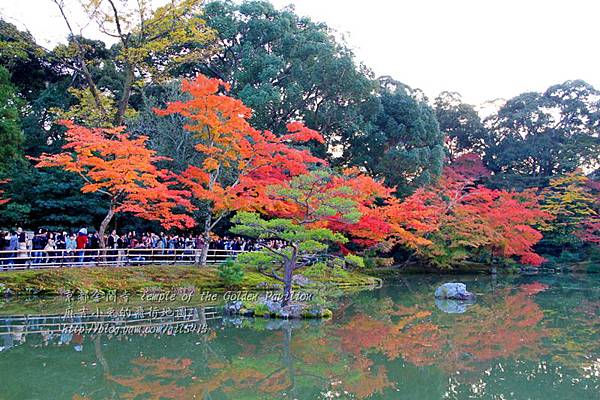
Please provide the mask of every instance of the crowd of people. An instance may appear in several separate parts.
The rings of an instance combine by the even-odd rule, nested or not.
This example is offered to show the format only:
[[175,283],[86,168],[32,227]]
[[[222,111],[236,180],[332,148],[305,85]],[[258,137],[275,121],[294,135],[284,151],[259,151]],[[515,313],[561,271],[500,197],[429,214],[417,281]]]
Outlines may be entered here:
[[[174,234],[147,232],[140,234],[134,231],[119,234],[114,230],[104,238],[106,251],[102,253],[99,233],[82,228],[76,233],[64,231],[56,232],[40,229],[34,233],[19,228],[12,231],[0,232],[0,264],[4,269],[16,266],[48,264],[80,264],[88,262],[97,262],[101,256],[103,261],[120,264],[127,263],[139,263],[165,260],[198,262],[200,254],[205,245],[204,236],[197,234]],[[262,247],[281,248],[284,244],[279,241],[255,241],[240,237],[229,237],[225,236],[212,238],[208,244],[209,250],[218,250],[221,255],[229,253],[233,255],[237,252],[258,250]]]

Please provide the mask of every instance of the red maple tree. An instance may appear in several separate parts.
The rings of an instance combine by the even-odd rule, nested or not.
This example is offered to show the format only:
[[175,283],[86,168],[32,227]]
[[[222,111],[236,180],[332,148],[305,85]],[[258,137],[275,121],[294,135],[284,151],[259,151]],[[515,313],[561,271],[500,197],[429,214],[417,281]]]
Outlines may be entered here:
[[414,195],[402,200],[394,196],[395,189],[389,187],[356,169],[348,169],[332,183],[337,186],[350,188],[349,198],[356,202],[361,217],[357,223],[348,223],[344,221],[330,221],[329,228],[343,233],[350,237],[354,243],[364,247],[371,247],[377,245],[387,248],[399,243],[409,247],[423,246],[430,242],[424,237],[435,228],[436,210],[427,204],[428,193],[420,190]]
[[429,195],[429,205],[438,215],[437,227],[429,237],[433,245],[419,247],[420,253],[441,266],[448,266],[461,261],[474,254],[481,256],[486,252],[489,256],[489,261],[493,263],[498,258],[518,257],[521,263],[535,265],[539,265],[544,262],[544,258],[536,254],[532,247],[542,239],[542,234],[533,227],[551,218],[549,214],[540,209],[539,198],[533,190],[519,192],[490,189],[484,186],[473,184],[472,174],[464,171],[447,168],[444,175],[436,185],[428,189]]

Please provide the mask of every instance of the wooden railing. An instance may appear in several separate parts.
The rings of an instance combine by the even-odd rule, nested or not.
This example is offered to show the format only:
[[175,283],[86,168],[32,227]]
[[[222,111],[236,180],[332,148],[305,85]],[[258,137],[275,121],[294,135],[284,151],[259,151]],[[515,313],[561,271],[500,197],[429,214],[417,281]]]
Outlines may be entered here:
[[[138,265],[189,265],[200,264],[201,258],[201,249],[126,248],[128,249],[86,249],[64,250],[30,250],[0,251],[0,270],[5,271],[9,270],[42,269],[73,267],[109,266],[116,267]],[[223,262],[228,259],[235,258],[244,251],[236,250],[208,249],[207,264],[214,264]]]

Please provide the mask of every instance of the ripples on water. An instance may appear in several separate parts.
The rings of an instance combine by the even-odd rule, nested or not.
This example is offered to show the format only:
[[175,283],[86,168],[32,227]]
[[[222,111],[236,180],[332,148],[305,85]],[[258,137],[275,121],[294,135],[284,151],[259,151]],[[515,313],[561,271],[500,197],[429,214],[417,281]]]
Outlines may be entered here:
[[373,399],[600,399],[600,288],[598,275],[560,276],[503,278],[494,283],[489,277],[460,277],[478,296],[477,303],[456,314],[433,300],[433,292],[440,283],[457,279],[411,276],[377,290],[360,292],[339,298],[334,320],[328,321],[273,321],[261,319],[207,319],[199,307],[193,320],[208,324],[209,330],[192,333],[125,333],[109,335],[52,332],[54,320],[48,318],[27,327],[41,333],[27,333],[14,321],[0,321],[0,399]]

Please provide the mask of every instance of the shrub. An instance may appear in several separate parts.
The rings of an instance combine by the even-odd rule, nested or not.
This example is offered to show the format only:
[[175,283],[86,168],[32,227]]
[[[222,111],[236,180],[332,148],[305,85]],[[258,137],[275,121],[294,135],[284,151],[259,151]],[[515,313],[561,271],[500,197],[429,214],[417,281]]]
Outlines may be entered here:
[[241,265],[230,259],[223,263],[218,266],[219,276],[226,286],[238,286],[243,280],[244,276],[244,272]]
[[271,314],[268,308],[265,304],[261,303],[258,303],[255,308],[254,311],[254,315],[258,317],[260,317]]

